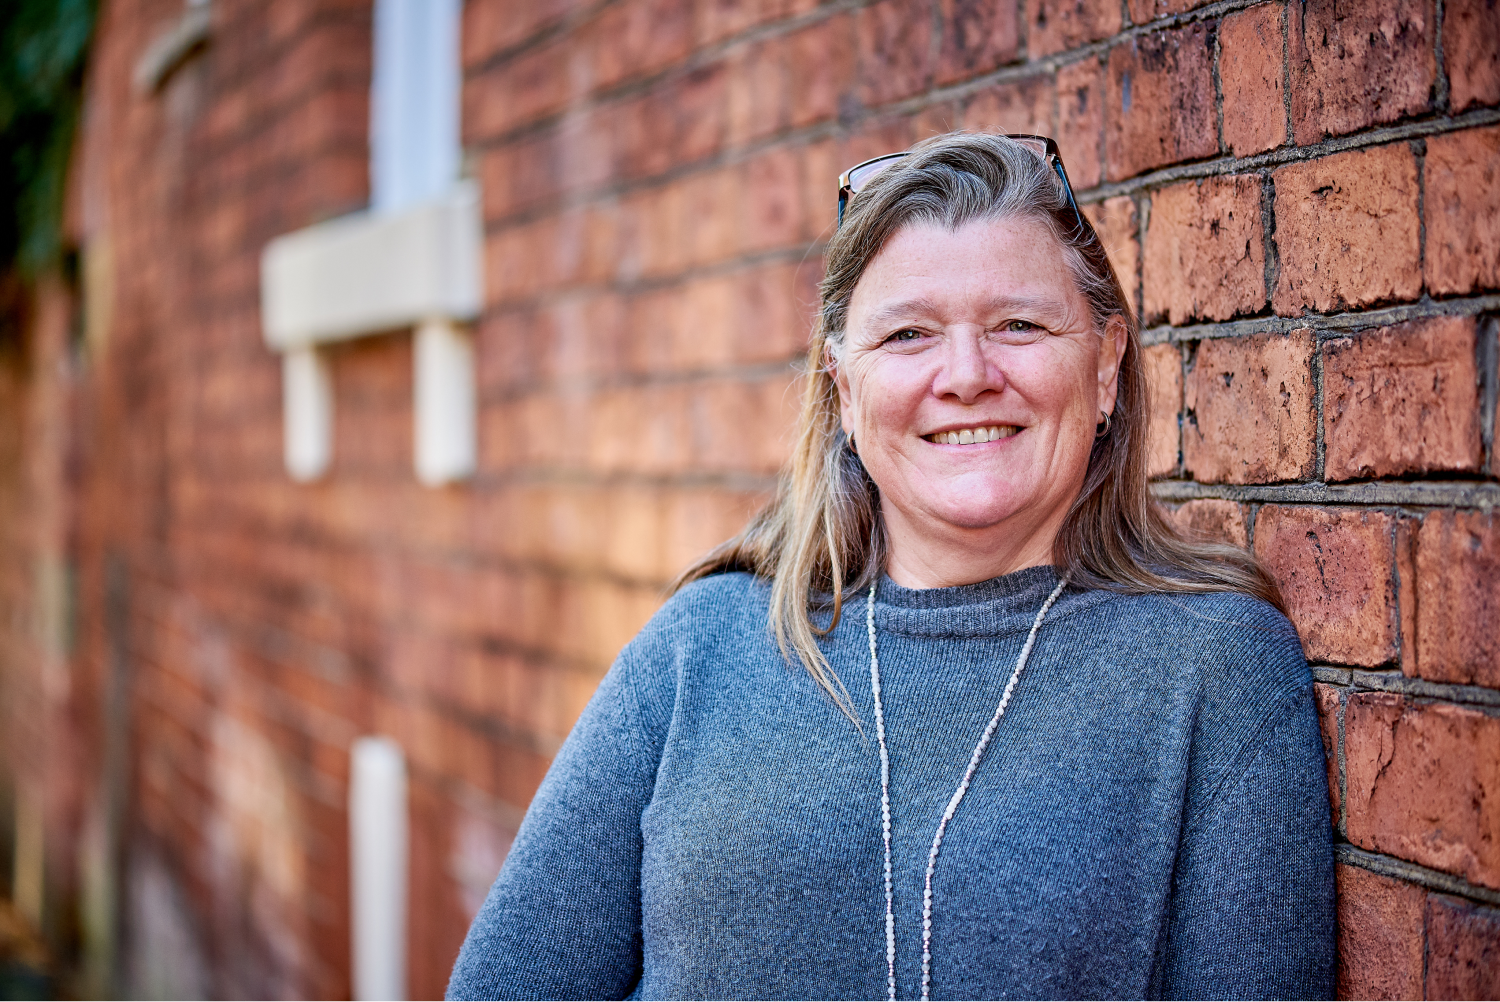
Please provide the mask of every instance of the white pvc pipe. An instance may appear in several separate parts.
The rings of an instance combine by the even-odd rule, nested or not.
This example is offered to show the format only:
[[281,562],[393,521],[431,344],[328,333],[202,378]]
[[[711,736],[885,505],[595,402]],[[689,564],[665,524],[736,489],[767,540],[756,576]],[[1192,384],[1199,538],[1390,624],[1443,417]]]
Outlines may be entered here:
[[415,332],[414,363],[415,468],[419,480],[425,485],[436,486],[465,478],[473,473],[476,465],[476,379],[472,339],[467,330],[448,319],[430,319],[418,325]]
[[297,481],[310,481],[318,478],[327,470],[332,456],[333,430],[333,389],[327,361],[315,347],[308,345],[287,350],[283,356],[283,405],[285,464],[291,476]]
[[408,865],[408,826],[406,772],[401,747],[388,737],[357,738],[351,750],[350,825],[353,970],[353,997],[357,1000],[405,1000],[406,922]]

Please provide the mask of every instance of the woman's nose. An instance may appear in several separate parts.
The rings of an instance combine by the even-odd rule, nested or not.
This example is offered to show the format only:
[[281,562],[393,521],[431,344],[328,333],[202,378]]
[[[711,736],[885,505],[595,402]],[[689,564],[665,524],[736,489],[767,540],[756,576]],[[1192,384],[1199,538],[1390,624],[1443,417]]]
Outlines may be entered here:
[[993,365],[984,350],[982,331],[953,334],[947,340],[944,362],[935,382],[934,391],[939,397],[954,397],[964,404],[974,403],[985,393],[990,391],[999,392],[1004,388],[1004,377],[998,366]]

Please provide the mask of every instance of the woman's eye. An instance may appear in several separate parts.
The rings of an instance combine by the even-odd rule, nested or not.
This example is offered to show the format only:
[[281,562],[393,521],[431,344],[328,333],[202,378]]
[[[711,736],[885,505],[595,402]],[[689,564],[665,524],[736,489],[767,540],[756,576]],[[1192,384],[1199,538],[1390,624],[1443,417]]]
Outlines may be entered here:
[[918,340],[922,338],[922,332],[914,329],[903,329],[892,334],[887,340],[889,342],[908,342]]
[[1004,326],[1004,330],[1009,333],[1031,333],[1040,332],[1042,328],[1038,325],[1025,320],[1010,320]]

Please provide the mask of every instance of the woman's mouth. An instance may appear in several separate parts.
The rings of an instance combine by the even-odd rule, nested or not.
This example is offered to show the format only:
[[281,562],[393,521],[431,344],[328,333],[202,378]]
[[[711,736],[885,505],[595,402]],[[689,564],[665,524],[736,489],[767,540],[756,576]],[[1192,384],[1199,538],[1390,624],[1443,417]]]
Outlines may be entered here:
[[1013,436],[1021,430],[1018,426],[1006,425],[988,425],[939,432],[921,437],[935,444],[958,445],[980,444]]

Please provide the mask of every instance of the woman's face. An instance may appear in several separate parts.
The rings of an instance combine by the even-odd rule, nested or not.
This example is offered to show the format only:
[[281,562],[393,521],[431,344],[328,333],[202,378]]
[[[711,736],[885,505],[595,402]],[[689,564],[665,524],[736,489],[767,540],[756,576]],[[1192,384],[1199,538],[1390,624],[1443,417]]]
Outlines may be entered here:
[[984,545],[973,533],[999,530],[1050,555],[1051,541],[1082,484],[1098,421],[1114,407],[1117,371],[1126,342],[1123,320],[1113,319],[1102,336],[1093,329],[1087,302],[1074,284],[1061,245],[1043,223],[1028,219],[972,222],[954,230],[923,222],[901,229],[869,264],[851,296],[843,357],[835,365],[844,430],[854,436],[860,457],[878,487],[893,539],[934,534]]

